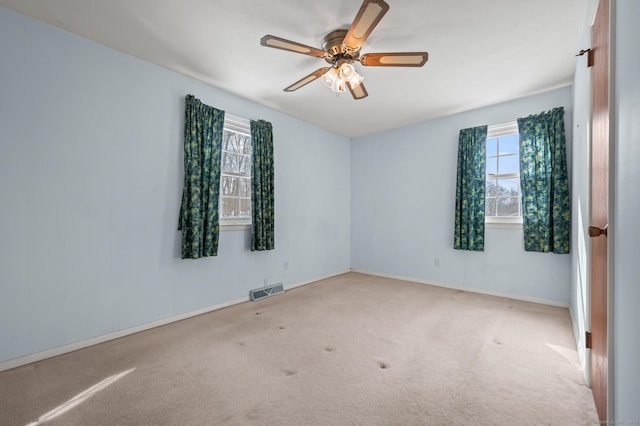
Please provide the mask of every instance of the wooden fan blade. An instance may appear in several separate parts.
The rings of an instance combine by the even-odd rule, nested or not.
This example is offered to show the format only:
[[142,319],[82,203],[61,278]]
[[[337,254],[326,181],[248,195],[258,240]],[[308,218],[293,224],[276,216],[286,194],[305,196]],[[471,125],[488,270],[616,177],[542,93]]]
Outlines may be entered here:
[[362,99],[368,96],[368,93],[363,83],[361,83],[354,88],[352,88],[350,83],[348,82],[347,81],[347,86],[353,97],[356,100]]
[[332,67],[325,67],[317,70],[306,76],[284,89],[283,90],[287,92],[291,92],[296,90],[304,86],[325,74]]
[[266,35],[260,39],[260,44],[263,46],[275,48],[303,54],[320,58],[325,56],[325,51],[309,46],[295,42],[271,35]]
[[360,49],[366,39],[388,10],[390,6],[383,0],[364,0],[364,1],[348,31],[344,39],[343,44],[356,51]]
[[393,53],[373,53],[362,55],[360,59],[361,64],[367,66],[390,66],[413,67],[421,67],[428,61],[428,52],[395,52]]

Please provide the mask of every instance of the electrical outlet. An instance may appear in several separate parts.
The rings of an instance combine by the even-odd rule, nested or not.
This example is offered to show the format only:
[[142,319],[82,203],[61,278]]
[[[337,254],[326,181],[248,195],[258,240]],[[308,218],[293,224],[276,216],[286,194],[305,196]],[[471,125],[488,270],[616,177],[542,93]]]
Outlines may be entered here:
[[266,287],[268,285],[268,281],[267,278],[264,278],[264,286]]
[[285,260],[283,263],[283,268],[285,271],[288,270],[288,261]]
[[434,264],[436,267],[440,267],[441,266],[440,262],[440,258],[439,257],[435,257],[434,260]]

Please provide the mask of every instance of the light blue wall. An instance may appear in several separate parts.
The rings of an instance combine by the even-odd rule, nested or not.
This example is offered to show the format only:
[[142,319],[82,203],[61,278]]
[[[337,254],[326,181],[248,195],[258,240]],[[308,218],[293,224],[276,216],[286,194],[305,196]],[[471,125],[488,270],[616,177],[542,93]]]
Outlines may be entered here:
[[615,91],[614,100],[615,118],[613,123],[615,127],[614,168],[614,217],[612,233],[614,258],[613,265],[613,309],[610,313],[613,321],[613,356],[614,384],[613,388],[615,420],[619,422],[640,420],[640,320],[640,263],[638,259],[638,249],[640,245],[640,225],[639,221],[640,207],[640,86],[637,81],[640,74],[640,59],[638,48],[640,37],[640,3],[636,0],[616,0],[614,4],[614,49]]
[[[287,286],[342,272],[350,267],[350,145],[349,140],[199,82],[0,8],[0,362],[120,330],[246,297],[250,289],[269,283],[283,282]],[[194,261],[179,259],[180,234],[176,229],[182,185],[182,136],[185,95],[189,93],[233,115],[273,122],[275,143],[276,245],[275,251],[250,253],[248,232],[222,232],[218,257]]]
[[[570,256],[524,252],[522,229],[504,229],[486,228],[485,252],[453,251],[453,214],[455,203],[455,194],[458,134],[460,129],[486,124],[497,124],[564,105],[567,140],[571,142],[572,97],[570,88],[563,88],[542,94],[353,140],[351,172],[352,187],[351,258],[354,269],[485,291],[568,304],[570,293]],[[435,257],[440,258],[440,266],[435,266]]]

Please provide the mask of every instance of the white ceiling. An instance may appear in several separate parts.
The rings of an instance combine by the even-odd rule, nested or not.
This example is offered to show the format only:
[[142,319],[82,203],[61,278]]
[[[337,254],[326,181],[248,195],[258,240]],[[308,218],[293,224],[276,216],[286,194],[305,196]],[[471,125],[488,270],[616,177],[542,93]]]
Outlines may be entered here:
[[324,35],[335,29],[348,28],[361,4],[361,0],[180,0],[0,0],[1,5],[111,47],[194,78],[344,136],[357,137],[569,85],[572,79],[579,39],[588,0],[386,0],[391,7],[362,48],[360,52],[429,51],[429,60],[423,68],[367,67],[356,64],[370,95],[355,102],[348,92],[337,96],[317,80],[293,93],[283,92],[283,88],[326,64],[323,60],[286,51],[262,47],[259,43],[260,37],[270,34],[322,49]]

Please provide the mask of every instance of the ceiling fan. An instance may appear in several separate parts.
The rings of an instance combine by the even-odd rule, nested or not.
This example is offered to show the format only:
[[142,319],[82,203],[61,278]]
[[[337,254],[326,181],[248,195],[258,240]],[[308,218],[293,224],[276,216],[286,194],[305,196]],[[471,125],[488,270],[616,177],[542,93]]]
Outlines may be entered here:
[[337,29],[325,36],[322,50],[309,46],[271,35],[267,35],[261,38],[261,45],[325,59],[332,66],[320,68],[284,89],[287,93],[294,91],[321,77],[324,84],[336,92],[350,91],[354,99],[361,99],[369,95],[362,82],[363,78],[358,74],[352,63],[357,62],[365,66],[384,66],[421,67],[428,61],[428,52],[411,52],[371,53],[360,55],[360,49],[369,35],[389,9],[389,5],[383,0],[364,0],[356,16],[349,29]]

